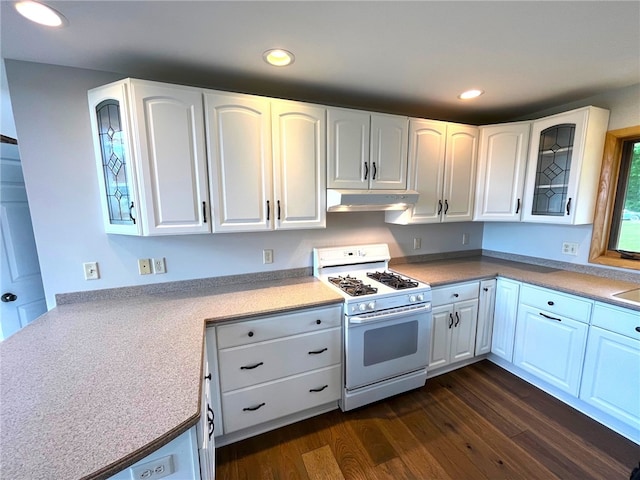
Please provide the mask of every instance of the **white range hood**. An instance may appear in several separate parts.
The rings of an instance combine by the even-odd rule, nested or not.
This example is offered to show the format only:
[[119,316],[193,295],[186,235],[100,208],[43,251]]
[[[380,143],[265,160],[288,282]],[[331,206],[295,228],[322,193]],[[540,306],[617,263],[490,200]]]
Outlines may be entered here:
[[377,211],[398,210],[404,210],[415,204],[419,197],[419,192],[411,190],[363,190],[341,189],[327,189],[327,212]]

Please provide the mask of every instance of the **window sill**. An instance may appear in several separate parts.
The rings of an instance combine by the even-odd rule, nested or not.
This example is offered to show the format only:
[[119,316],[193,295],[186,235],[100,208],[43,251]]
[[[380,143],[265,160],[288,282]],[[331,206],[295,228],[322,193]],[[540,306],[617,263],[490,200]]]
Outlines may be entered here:
[[624,259],[620,258],[620,254],[614,251],[607,251],[602,255],[589,259],[589,263],[597,264],[627,269],[632,270],[640,270],[640,261]]

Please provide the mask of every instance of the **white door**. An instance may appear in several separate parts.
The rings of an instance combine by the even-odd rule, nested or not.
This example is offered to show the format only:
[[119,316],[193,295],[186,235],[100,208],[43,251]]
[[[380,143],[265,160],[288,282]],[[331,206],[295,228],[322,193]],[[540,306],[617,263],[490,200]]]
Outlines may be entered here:
[[0,148],[0,228],[1,232],[0,271],[0,293],[2,300],[0,304],[0,340],[8,337],[47,311],[37,252],[33,232],[17,145],[1,143]]
[[370,113],[361,111],[335,108],[328,108],[327,113],[328,136],[327,141],[327,188],[338,189],[368,189],[369,182],[372,172],[369,164],[370,160]]
[[449,363],[452,330],[454,321],[452,304],[448,304],[432,308],[432,328],[429,353],[429,360],[428,369],[430,370],[445,366]]
[[204,139],[204,121],[202,93],[198,90],[135,80],[131,82],[132,90],[132,103],[134,110],[140,164],[144,186],[140,192],[144,210],[143,228],[146,235],[165,235],[207,233],[211,231],[207,210],[208,194],[206,154]]
[[394,115],[371,114],[370,165],[369,185],[371,189],[406,189],[407,181],[408,118]]
[[493,329],[493,325],[495,305],[496,285],[496,279],[480,281],[480,294],[478,310],[478,316],[475,349],[475,356],[479,355],[489,353],[491,349],[491,341]]
[[498,277],[496,285],[495,304],[493,328],[493,332],[491,342],[491,352],[496,355],[512,363],[516,321],[518,305],[520,283],[511,281]]
[[268,98],[246,95],[207,92],[205,97],[206,131],[209,161],[210,186],[213,208],[214,232],[242,232],[271,230],[277,206],[273,205],[272,192],[272,166],[270,102]]
[[272,116],[274,175],[275,229],[325,228],[326,223],[326,142],[325,111],[323,107],[301,103],[273,100],[271,106]]
[[445,158],[445,176],[443,196],[444,205],[442,222],[451,222],[472,221],[473,214],[478,133],[478,128],[464,125],[449,124],[447,128],[447,140]]
[[452,331],[451,343],[450,362],[452,363],[468,359],[474,357],[475,353],[475,345],[478,307],[478,300],[474,299],[456,303],[454,307],[454,323]]

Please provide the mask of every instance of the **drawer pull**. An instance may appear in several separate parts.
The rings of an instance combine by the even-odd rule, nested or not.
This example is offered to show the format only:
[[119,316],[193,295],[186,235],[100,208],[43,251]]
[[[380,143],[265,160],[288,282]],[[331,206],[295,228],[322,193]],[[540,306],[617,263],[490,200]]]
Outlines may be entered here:
[[209,382],[212,378],[212,376],[210,372],[209,374],[204,377],[204,379],[209,380]]
[[320,350],[314,351],[309,351],[308,353],[309,355],[313,355],[320,354],[328,350],[328,348],[326,347]]
[[328,388],[328,385],[324,385],[323,387],[314,389],[310,389],[309,392],[311,393],[315,393],[320,392]]
[[636,327],[635,326],[635,331],[639,333],[640,333],[640,326]]
[[322,323],[320,319],[317,319],[316,322],[317,325],[320,325]]
[[249,370],[254,369],[264,364],[262,363],[264,362],[259,362],[259,363],[249,366],[241,366],[240,369],[244,369]]
[[454,292],[453,297],[458,298],[459,296],[459,294],[455,293]]
[[539,314],[544,317],[548,319],[549,319],[561,322],[560,321],[562,320],[559,318],[553,317],[545,314],[541,312]]
[[252,407],[247,407],[243,408],[243,411],[255,411],[262,407],[263,406],[265,406],[265,404],[264,402],[256,406]]
[[249,337],[253,337],[254,336],[254,332],[253,331],[249,331],[248,334]]
[[553,301],[549,301],[546,303],[550,306],[553,306],[554,304],[554,302]]

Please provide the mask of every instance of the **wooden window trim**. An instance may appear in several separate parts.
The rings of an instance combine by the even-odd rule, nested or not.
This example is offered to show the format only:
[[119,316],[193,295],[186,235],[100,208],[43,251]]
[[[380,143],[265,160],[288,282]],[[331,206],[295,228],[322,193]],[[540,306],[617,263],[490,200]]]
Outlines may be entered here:
[[620,254],[612,250],[608,250],[609,236],[618,180],[623,147],[624,142],[640,136],[640,125],[609,131],[606,135],[599,187],[596,203],[589,258],[588,262],[636,270],[640,270],[640,262],[632,260],[627,260],[620,258]]

